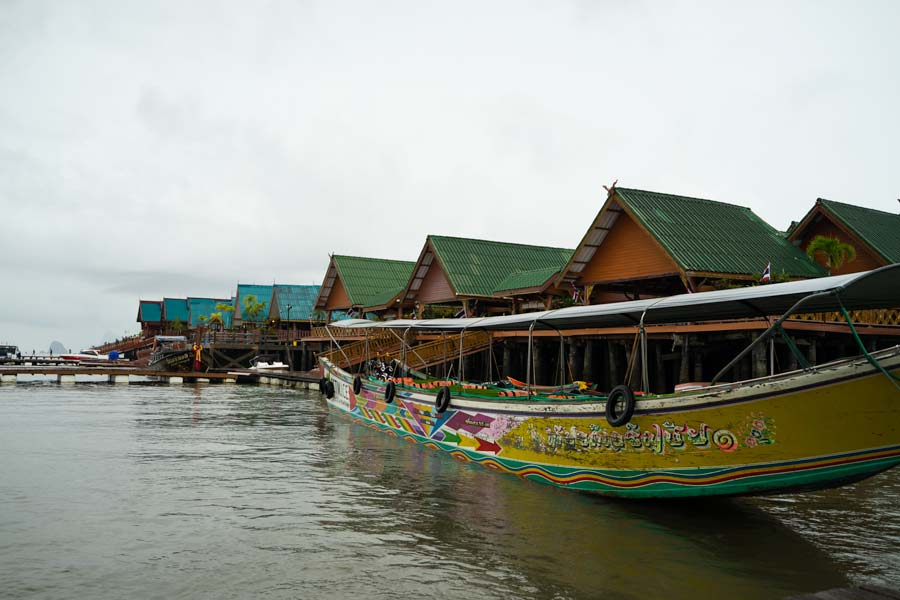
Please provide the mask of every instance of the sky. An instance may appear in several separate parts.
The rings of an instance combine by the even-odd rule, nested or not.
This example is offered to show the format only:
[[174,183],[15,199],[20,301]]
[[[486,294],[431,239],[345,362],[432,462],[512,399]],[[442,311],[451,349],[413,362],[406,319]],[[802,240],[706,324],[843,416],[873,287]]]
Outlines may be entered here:
[[605,199],[607,184],[720,200],[748,207],[782,231],[822,197],[897,213],[900,208],[900,75],[900,2],[730,2],[554,1],[205,2],[0,0],[0,341],[40,350],[56,340],[75,350],[135,332],[139,298],[232,295],[237,283],[320,284],[331,253],[416,260],[428,233],[575,248]]

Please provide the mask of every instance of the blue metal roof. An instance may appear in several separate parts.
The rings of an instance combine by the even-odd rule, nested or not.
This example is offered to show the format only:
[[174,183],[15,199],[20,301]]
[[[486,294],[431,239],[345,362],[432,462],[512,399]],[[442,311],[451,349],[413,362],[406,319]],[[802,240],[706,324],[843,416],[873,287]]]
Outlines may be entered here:
[[233,305],[235,308],[235,313],[239,313],[234,320],[242,322],[247,321],[247,317],[244,304],[245,298],[250,295],[256,296],[257,302],[261,302],[265,305],[262,310],[253,322],[261,322],[265,321],[269,312],[269,306],[273,292],[273,285],[238,284],[236,294]]
[[219,304],[232,304],[232,299],[197,298],[189,297],[187,300],[189,308],[190,326],[195,327],[201,323],[200,316],[206,317],[203,322],[207,322],[211,314],[215,312],[222,312],[222,317],[225,327],[229,327],[231,322],[231,313],[226,311],[218,311],[215,307]]
[[139,309],[137,321],[143,323],[157,323],[161,321],[162,313],[162,301],[153,301],[139,300]]
[[176,319],[187,325],[189,320],[189,314],[187,300],[186,298],[163,298],[163,313],[162,317],[164,321],[170,322],[174,322]]
[[276,318],[283,321],[305,321],[310,319],[314,310],[314,305],[319,292],[320,286],[316,285],[279,285],[274,285],[273,298],[269,313],[269,318]]

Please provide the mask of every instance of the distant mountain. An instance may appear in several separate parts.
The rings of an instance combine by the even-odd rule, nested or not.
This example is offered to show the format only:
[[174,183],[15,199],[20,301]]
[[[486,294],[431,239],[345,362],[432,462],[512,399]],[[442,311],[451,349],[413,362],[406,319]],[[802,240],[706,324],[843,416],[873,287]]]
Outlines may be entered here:
[[52,341],[49,348],[53,354],[65,354],[67,351],[66,347],[62,343],[58,341]]

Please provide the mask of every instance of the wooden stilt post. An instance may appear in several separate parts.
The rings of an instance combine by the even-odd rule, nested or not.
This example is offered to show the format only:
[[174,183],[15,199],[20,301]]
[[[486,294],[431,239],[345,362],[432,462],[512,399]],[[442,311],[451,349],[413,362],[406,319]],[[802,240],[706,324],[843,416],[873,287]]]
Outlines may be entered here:
[[690,337],[688,334],[684,334],[681,347],[681,360],[679,376],[679,383],[685,383],[689,381],[690,365]]

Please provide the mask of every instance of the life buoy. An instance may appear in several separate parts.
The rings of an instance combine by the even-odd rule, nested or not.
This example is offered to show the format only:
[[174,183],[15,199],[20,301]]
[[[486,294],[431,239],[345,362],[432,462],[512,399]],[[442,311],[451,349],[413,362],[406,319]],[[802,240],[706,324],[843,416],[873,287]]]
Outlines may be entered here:
[[327,399],[332,399],[335,394],[335,390],[334,385],[332,381],[328,380],[325,384],[325,394]]
[[[608,422],[612,427],[619,427],[628,423],[633,415],[635,408],[635,397],[633,391],[626,385],[617,385],[609,394],[606,403],[606,411],[605,415]],[[622,411],[618,412],[617,404],[624,402],[624,407]]]
[[438,413],[442,413],[446,411],[449,406],[451,400],[451,396],[450,391],[448,387],[441,387],[441,388],[436,396],[435,402],[435,406]]
[[384,393],[385,402],[390,404],[393,400],[396,392],[396,387],[394,381],[389,381],[386,386]]
[[319,390],[320,394],[324,394],[325,392],[326,384],[328,380],[325,377],[321,377],[319,381]]
[[359,394],[361,390],[362,386],[362,382],[360,376],[358,375],[354,378],[353,385],[353,390],[354,394]]

